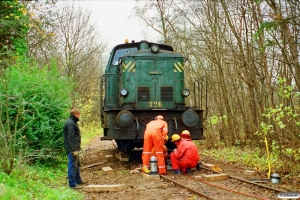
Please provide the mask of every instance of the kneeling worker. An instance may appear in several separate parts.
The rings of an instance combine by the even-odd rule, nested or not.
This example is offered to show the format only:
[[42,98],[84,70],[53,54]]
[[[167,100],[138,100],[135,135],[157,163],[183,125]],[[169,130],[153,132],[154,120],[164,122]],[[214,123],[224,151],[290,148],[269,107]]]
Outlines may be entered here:
[[174,150],[170,155],[170,159],[172,164],[172,168],[175,174],[180,174],[181,171],[184,174],[189,173],[190,169],[196,167],[197,163],[198,163],[200,158],[198,152],[198,150],[196,146],[191,140],[187,140],[181,139],[181,138],[178,134],[174,134],[173,136],[172,134],[172,142],[178,147],[174,149]]

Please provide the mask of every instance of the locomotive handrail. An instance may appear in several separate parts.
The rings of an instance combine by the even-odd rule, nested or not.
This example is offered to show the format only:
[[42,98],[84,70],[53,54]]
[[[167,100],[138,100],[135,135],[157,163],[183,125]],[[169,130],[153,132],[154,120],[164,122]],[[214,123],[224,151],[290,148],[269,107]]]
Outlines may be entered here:
[[201,93],[201,107],[202,105],[202,99],[203,83],[205,78],[205,118],[203,119],[207,119],[208,114],[208,110],[207,103],[208,97],[207,93],[208,95],[207,91],[208,85],[207,76],[202,76],[201,87],[202,88]]
[[200,104],[199,106],[196,99],[196,83],[198,83],[198,88],[197,86],[198,90],[198,95],[200,93],[199,90],[200,92],[199,82],[200,81],[196,80],[194,82],[194,105],[200,107],[198,108],[202,109],[202,104],[201,106],[202,101]]
[[136,140],[138,137],[139,131],[139,127],[138,118],[135,118],[137,126],[137,132],[135,138]]
[[100,101],[100,120],[101,122],[101,118],[103,114],[102,108],[103,110],[103,98],[104,100],[103,95],[103,89],[105,82],[105,75],[104,73],[101,77],[100,88],[100,96],[101,94]]
[[177,118],[173,118],[175,125],[175,129],[177,132],[178,127],[177,122]]
[[[208,95],[207,90],[208,85],[207,82],[207,76],[202,76],[201,78],[201,82],[198,81],[200,80],[195,80],[194,83],[194,100],[195,106],[199,106],[199,109],[203,110],[203,98],[204,80],[205,82],[205,108],[204,106],[205,114],[205,118],[203,119],[207,119],[207,114],[208,116],[207,109],[207,102],[208,98],[207,93]],[[196,89],[197,87],[198,89],[198,94],[200,94],[199,100],[200,99],[199,105],[198,105],[196,97]],[[196,85],[197,82],[198,86],[198,88]],[[199,86],[200,83],[200,88]]]

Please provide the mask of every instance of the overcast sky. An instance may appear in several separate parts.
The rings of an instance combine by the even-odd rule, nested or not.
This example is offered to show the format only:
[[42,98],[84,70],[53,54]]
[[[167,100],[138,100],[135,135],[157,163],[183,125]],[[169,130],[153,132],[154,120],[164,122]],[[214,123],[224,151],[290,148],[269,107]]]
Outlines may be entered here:
[[[107,39],[108,47],[111,48],[118,44],[123,43],[127,38],[131,42],[132,40],[139,41],[146,39],[143,34],[146,30],[146,26],[141,24],[136,17],[129,17],[133,14],[132,10],[135,5],[135,0],[84,0],[87,5],[87,7],[91,9],[93,17],[98,18],[98,23],[99,31],[102,35],[104,39]],[[154,31],[148,31],[148,38],[150,37],[152,38],[151,42],[157,42],[152,39],[156,37]]]

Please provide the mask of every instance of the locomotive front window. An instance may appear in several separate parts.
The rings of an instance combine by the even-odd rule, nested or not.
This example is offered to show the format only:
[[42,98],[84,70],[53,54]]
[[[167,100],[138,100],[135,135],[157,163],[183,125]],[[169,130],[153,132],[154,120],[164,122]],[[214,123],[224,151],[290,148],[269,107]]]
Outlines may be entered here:
[[116,51],[114,55],[113,62],[112,61],[113,65],[118,65],[119,58],[124,56],[125,54],[129,52],[133,52],[138,50],[137,47],[132,47],[134,48],[130,48],[120,49],[116,50]]

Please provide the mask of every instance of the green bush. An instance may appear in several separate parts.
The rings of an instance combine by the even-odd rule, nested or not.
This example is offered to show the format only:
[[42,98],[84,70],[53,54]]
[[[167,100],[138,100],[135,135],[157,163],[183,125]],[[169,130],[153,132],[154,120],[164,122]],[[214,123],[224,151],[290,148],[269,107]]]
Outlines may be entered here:
[[16,144],[18,148],[27,148],[27,157],[37,159],[51,157],[57,153],[63,152],[63,144],[62,129],[64,121],[68,116],[71,103],[69,95],[73,87],[72,81],[65,77],[61,77],[60,73],[55,64],[51,66],[40,67],[36,64],[28,60],[17,61],[17,64],[6,71],[6,85],[3,89],[5,95],[1,96],[2,122],[6,127],[7,133],[9,128],[11,135],[16,134]]

